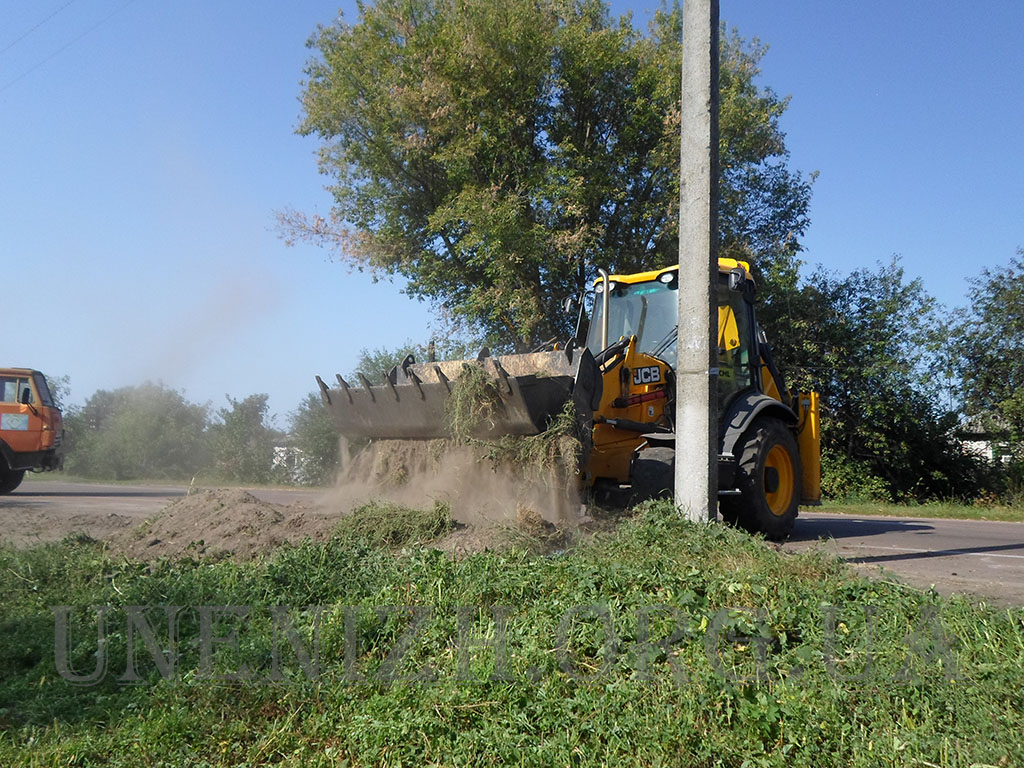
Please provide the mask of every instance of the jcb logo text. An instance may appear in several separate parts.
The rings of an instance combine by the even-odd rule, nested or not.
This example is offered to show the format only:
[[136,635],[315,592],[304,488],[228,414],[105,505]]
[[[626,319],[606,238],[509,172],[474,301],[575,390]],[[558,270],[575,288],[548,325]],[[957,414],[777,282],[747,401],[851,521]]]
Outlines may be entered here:
[[656,366],[649,366],[635,369],[633,375],[633,384],[637,385],[646,384],[657,383],[661,381],[661,377],[660,368]]

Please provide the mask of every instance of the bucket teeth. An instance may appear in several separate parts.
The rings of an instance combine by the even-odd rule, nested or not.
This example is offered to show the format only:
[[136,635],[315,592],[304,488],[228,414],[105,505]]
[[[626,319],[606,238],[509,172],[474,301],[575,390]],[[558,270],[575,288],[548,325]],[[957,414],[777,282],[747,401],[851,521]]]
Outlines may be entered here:
[[366,377],[362,373],[358,373],[357,376],[362,384],[371,401],[371,402],[376,402],[376,398],[374,394],[372,385]]
[[[353,402],[353,401],[349,386],[347,382],[343,378],[340,374],[336,374],[336,378],[338,382],[340,389],[344,391],[347,396],[349,404]],[[325,390],[327,385],[323,385],[321,380],[321,384]]]
[[434,372],[436,373],[439,383],[443,384],[448,392],[450,393],[451,387],[450,381],[439,366],[434,365]]

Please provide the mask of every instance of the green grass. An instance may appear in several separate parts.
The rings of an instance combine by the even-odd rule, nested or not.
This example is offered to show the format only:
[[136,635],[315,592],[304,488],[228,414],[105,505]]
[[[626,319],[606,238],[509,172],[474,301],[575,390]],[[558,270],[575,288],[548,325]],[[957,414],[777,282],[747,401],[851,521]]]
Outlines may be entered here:
[[846,503],[827,501],[820,507],[809,511],[817,511],[858,516],[882,516],[936,518],[997,521],[1024,522],[1024,507],[974,504],[964,504],[956,502],[934,502],[922,504],[898,504],[883,502],[862,502]]
[[341,518],[334,531],[335,539],[339,541],[351,541],[383,547],[391,547],[425,543],[444,535],[454,528],[449,505],[442,502],[435,502],[432,508],[424,510],[406,507],[389,501],[373,500],[353,510],[353,515]]
[[[0,548],[0,766],[231,766],[520,765],[785,766],[1024,765],[1024,669],[1024,609],[1000,610],[859,578],[839,562],[820,553],[783,554],[733,529],[687,524],[665,504],[650,504],[611,532],[554,557],[512,548],[457,559],[409,543],[428,534],[436,510],[389,533],[379,508],[364,511],[330,543],[287,546],[254,563],[184,561],[145,565],[113,558],[96,542],[72,541],[21,551]],[[167,648],[165,606],[180,606],[179,659],[171,680],[162,680],[138,636],[133,642],[142,684],[120,684],[127,654],[126,606],[150,605],[157,647]],[[99,685],[73,686],[60,676],[54,661],[54,605],[72,605],[70,665],[82,675],[96,666],[95,605],[108,605],[105,651],[111,671]],[[320,606],[320,672],[314,676],[284,641],[274,664],[274,606]],[[479,641],[498,632],[490,606],[507,606],[507,664],[490,649],[460,641],[459,606],[482,606],[463,612],[463,629]],[[198,606],[255,606],[249,618],[214,614],[216,642],[204,671]],[[393,673],[412,678],[430,664],[434,682],[393,681],[387,658],[420,615],[402,605],[432,610]],[[308,609],[289,616],[295,642],[310,643],[317,613]],[[661,649],[640,649],[645,610],[652,638],[678,637]],[[250,682],[202,679],[205,673],[229,675],[245,667],[255,676]],[[377,615],[370,606],[392,606]]]

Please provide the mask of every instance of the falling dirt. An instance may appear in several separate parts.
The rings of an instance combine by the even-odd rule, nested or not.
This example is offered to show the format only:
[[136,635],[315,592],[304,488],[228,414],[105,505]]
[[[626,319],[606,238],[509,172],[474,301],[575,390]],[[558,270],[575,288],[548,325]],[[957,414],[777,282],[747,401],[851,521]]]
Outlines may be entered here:
[[344,463],[336,487],[326,494],[324,504],[340,509],[351,509],[372,499],[381,498],[411,507],[428,507],[439,501],[450,507],[452,518],[461,525],[479,528],[505,527],[518,524],[524,510],[561,528],[574,526],[580,517],[580,500],[577,476],[568,477],[560,464],[529,466],[503,460],[494,454],[494,443],[476,443],[456,445],[449,441],[377,441],[366,446]]

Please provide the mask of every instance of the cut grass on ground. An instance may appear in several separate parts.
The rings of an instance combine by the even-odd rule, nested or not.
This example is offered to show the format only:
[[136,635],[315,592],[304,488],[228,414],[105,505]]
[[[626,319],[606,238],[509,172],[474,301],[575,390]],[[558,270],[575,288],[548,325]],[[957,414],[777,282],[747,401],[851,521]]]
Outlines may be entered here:
[[997,610],[892,584],[867,581],[824,553],[784,554],[733,529],[689,524],[666,503],[652,503],[611,532],[552,557],[514,547],[455,559],[435,549],[394,545],[426,537],[444,519],[439,508],[403,524],[394,536],[371,509],[329,543],[284,546],[265,559],[245,563],[188,561],[141,564],[110,557],[98,542],[72,541],[25,550],[0,548],[0,765],[36,766],[241,765],[321,766],[504,765],[814,766],[1024,765],[1024,609]]

